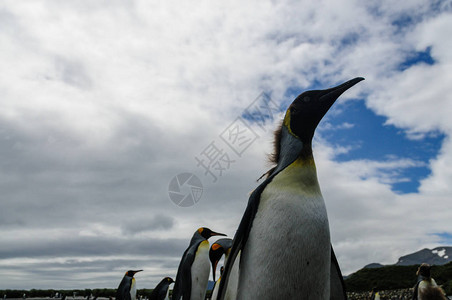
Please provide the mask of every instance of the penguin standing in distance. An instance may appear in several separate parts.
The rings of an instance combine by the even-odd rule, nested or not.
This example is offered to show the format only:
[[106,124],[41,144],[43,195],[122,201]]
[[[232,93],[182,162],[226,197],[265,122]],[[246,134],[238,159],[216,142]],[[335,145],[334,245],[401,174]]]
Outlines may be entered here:
[[241,256],[239,263],[239,278],[237,299],[314,299],[318,300],[337,299],[347,299],[341,273],[331,245],[329,227],[325,204],[319,188],[312,149],[312,141],[315,129],[325,114],[341,94],[365,78],[358,77],[330,89],[306,91],[297,97],[288,108],[281,126],[275,133],[275,151],[271,160],[277,165],[267,173],[267,177],[251,194],[246,209],[234,238],[233,245],[220,283],[219,300],[225,299],[225,291],[232,268],[241,250]]
[[169,285],[175,282],[174,281],[173,279],[169,277],[164,277],[160,282],[153,290],[150,296],[149,300],[168,300],[169,298]]
[[[219,286],[221,279],[221,275],[217,281],[215,280],[216,270],[218,263],[223,255],[225,255],[225,261],[227,260],[232,246],[232,239],[228,238],[224,238],[218,240],[211,245],[209,253],[209,258],[212,265],[212,272],[213,280],[215,283],[212,293],[211,300],[216,300],[217,298]],[[222,274],[221,269],[219,274]],[[222,267],[223,271],[225,269]]]
[[116,294],[116,300],[136,300],[136,281],[134,277],[135,274],[144,270],[130,270],[125,273],[125,274],[117,289]]
[[207,287],[210,270],[209,257],[209,245],[208,238],[215,236],[226,236],[225,234],[214,232],[208,228],[202,227],[195,231],[188,247],[185,251],[179,265],[174,288],[173,289],[172,300],[182,300],[204,300]]

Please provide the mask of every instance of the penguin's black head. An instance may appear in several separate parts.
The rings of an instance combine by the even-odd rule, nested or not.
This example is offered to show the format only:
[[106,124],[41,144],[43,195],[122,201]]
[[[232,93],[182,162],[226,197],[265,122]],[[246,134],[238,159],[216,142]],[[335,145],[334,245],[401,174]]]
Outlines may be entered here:
[[[361,77],[357,77],[333,88],[322,90],[315,90],[307,91],[299,95],[292,103],[287,110],[281,126],[275,131],[274,142],[274,149],[273,153],[269,155],[269,163],[273,164],[273,167],[259,178],[258,180],[266,176],[270,176],[276,169],[282,156],[282,148],[283,140],[285,144],[294,151],[302,151],[296,154],[308,157],[312,156],[312,151],[311,144],[315,129],[323,117],[339,96],[348,89],[365,79]],[[289,139],[285,138],[283,139],[283,135],[287,137],[283,132],[289,133]],[[296,149],[292,146],[296,144],[300,144],[300,149]],[[293,137],[302,143],[296,143],[291,137]],[[284,154],[287,155],[287,150]]]
[[228,238],[224,238],[226,239],[221,239],[212,244],[212,245],[209,251],[209,258],[211,262],[212,266],[213,275],[213,279],[215,282],[216,269],[217,265],[221,258],[223,254],[229,253],[230,250],[232,246],[232,240]]
[[225,234],[219,233],[213,231],[208,228],[204,227],[202,227],[197,230],[197,231],[200,235],[206,239],[208,239],[213,236],[226,236]]
[[225,249],[218,243],[213,243],[209,251],[209,258],[212,263],[215,262],[217,262],[225,252]]
[[300,139],[305,143],[310,143],[314,134],[315,129],[328,110],[342,93],[364,79],[361,77],[357,77],[333,88],[322,90],[315,90],[303,92],[293,101],[286,113],[284,124],[288,128],[291,133]]
[[430,265],[426,263],[422,263],[419,267],[416,273],[416,275],[420,275],[426,277],[426,278],[430,278],[431,274],[431,267]]
[[144,270],[131,270],[127,271],[125,275],[131,277],[132,277],[137,273],[142,271]]
[[218,243],[214,243],[211,247],[209,253],[209,258],[211,262],[212,267],[212,271],[213,281],[215,282],[216,269],[217,265],[220,260],[222,256],[225,252],[224,248],[219,244]]
[[166,280],[169,284],[174,283],[174,280],[173,279],[169,277],[165,277],[164,280],[165,282]]

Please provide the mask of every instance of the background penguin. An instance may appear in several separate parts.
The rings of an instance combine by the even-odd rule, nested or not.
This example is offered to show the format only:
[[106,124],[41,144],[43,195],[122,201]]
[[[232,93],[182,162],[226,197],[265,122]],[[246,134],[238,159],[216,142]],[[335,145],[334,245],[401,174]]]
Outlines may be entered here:
[[339,267],[331,247],[329,228],[325,205],[318,183],[312,151],[312,140],[315,129],[322,118],[340,95],[364,78],[355,78],[334,88],[304,92],[295,99],[286,112],[281,128],[275,132],[275,152],[272,158],[277,165],[268,172],[266,180],[253,191],[235,236],[232,249],[220,284],[219,299],[224,299],[224,289],[238,254],[241,250],[239,285],[237,299],[310,299],[323,300],[330,299],[347,299]]
[[173,283],[174,281],[173,279],[169,277],[164,277],[160,282],[153,290],[150,296],[149,300],[165,300],[169,299],[169,285]]
[[211,246],[209,253],[209,258],[212,264],[213,280],[215,283],[212,293],[211,300],[216,300],[217,298],[219,286],[221,280],[221,276],[224,269],[224,267],[221,267],[220,274],[220,278],[215,282],[216,268],[218,263],[223,255],[225,255],[225,262],[229,255],[232,244],[232,239],[228,238],[223,238],[225,239],[220,239],[215,242]]
[[116,294],[116,300],[136,300],[136,282],[134,276],[136,273],[141,271],[143,270],[130,270],[125,273],[125,274],[117,289]]
[[231,247],[232,247],[232,239],[228,238],[218,239],[215,243],[214,242],[211,246],[209,252],[209,258],[212,265],[213,277],[213,281],[215,281],[216,269],[218,263],[223,255],[225,255],[225,261],[226,261],[229,255]]
[[200,227],[194,234],[190,242],[189,246],[184,253],[178,268],[175,285],[173,291],[172,300],[178,300],[182,298],[185,300],[204,300],[210,271],[210,267],[208,254],[209,250],[209,245],[208,238],[219,235],[224,236],[226,234],[217,233],[205,227]]

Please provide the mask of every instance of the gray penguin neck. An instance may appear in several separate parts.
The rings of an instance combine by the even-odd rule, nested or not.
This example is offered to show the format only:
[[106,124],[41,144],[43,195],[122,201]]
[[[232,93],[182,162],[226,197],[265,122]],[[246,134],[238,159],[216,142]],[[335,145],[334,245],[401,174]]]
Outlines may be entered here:
[[277,166],[272,174],[275,174],[284,169],[291,164],[296,160],[301,157],[312,158],[312,150],[311,143],[304,143],[299,139],[294,136],[288,131],[287,127],[283,126],[282,129],[280,145],[280,151],[279,160]]

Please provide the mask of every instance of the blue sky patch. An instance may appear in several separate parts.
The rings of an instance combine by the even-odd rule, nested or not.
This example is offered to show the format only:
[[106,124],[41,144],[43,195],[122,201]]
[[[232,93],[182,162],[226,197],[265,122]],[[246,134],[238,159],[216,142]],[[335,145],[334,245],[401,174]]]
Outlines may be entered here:
[[450,245],[452,244],[452,233],[446,232],[442,232],[444,233],[436,233],[435,235],[441,238],[440,242],[441,244]]
[[[348,151],[335,155],[335,161],[342,162],[357,160],[366,160],[384,162],[406,159],[412,161],[415,165],[393,169],[379,170],[383,173],[388,175],[385,182],[390,184],[393,191],[400,194],[417,193],[421,180],[430,175],[429,161],[437,156],[442,144],[445,135],[438,132],[431,132],[416,140],[407,138],[406,131],[391,125],[385,125],[386,117],[376,115],[373,111],[367,108],[364,101],[349,100],[344,102],[339,98],[321,122],[317,132],[327,141],[334,146],[349,149]],[[293,87],[286,90],[283,102],[279,106],[279,110],[285,110],[295,97],[305,90],[321,89],[333,87],[334,85],[326,86],[315,80],[311,86],[303,89]],[[431,48],[429,47],[425,51],[412,53],[403,65],[407,67],[420,63],[434,64],[434,61],[430,54]],[[241,116],[250,121],[254,121],[254,115],[245,114]],[[257,102],[266,102],[265,96]],[[263,119],[271,119],[268,115]],[[272,106],[276,109],[277,105]]]
[[320,125],[321,134],[328,142],[334,145],[349,148],[349,152],[341,153],[336,156],[337,162],[364,159],[379,161],[387,161],[404,158],[419,162],[416,166],[394,170],[387,170],[399,179],[392,184],[392,188],[395,192],[404,193],[417,192],[418,187],[421,180],[430,174],[430,170],[428,167],[429,160],[437,156],[444,138],[444,135],[438,133],[434,134],[426,135],[423,139],[417,140],[408,139],[403,131],[391,125],[385,125],[386,118],[377,115],[372,111],[366,107],[364,101],[348,101],[334,106]]
[[272,122],[277,114],[285,109],[281,107],[280,103],[272,99],[271,94],[262,92],[259,96],[242,111],[241,117],[250,123],[254,123],[260,126],[264,126],[268,122]]
[[422,63],[429,65],[431,65],[435,64],[435,60],[434,59],[431,55],[431,47],[427,47],[424,51],[414,51],[408,54],[405,60],[399,65],[398,69],[401,71],[405,70],[414,65],[416,65]]
[[[432,0],[428,2],[428,10],[416,10],[406,11],[402,13],[396,14],[391,24],[394,28],[396,34],[409,30],[421,22],[426,20],[427,18],[431,18],[443,11],[451,11],[451,6],[446,4],[447,0]],[[373,13],[377,16],[378,16],[378,13]]]
[[[377,115],[366,107],[364,101],[350,101],[342,102],[340,98],[338,102],[333,106],[319,125],[318,132],[330,143],[335,146],[349,148],[347,152],[338,154],[335,158],[336,161],[341,162],[356,160],[389,161],[400,159],[407,159],[417,162],[414,166],[396,169],[381,170],[384,172],[389,172],[392,179],[391,186],[393,191],[401,194],[418,192],[420,181],[428,176],[431,172],[428,165],[429,161],[437,156],[445,136],[437,131],[426,134],[422,139],[415,140],[407,138],[406,134],[403,130],[391,125],[385,125],[387,118]],[[281,107],[287,107],[294,98],[304,90],[317,89],[321,88],[317,81],[313,86],[302,90],[293,88],[287,90],[285,96],[286,100]],[[421,55],[411,63],[421,61]]]
[[395,27],[397,33],[398,33],[404,30],[404,29],[412,27],[416,22],[415,18],[412,15],[408,14],[403,14],[398,17],[398,18],[393,21],[392,21],[391,25]]

